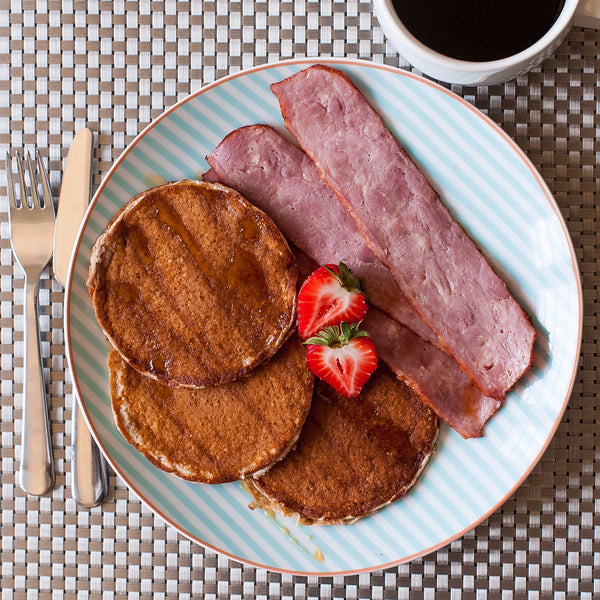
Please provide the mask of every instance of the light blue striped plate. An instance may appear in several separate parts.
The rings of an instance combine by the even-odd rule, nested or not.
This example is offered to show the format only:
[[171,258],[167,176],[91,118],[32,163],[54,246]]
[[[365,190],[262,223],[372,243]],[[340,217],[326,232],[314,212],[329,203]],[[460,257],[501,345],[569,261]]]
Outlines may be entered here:
[[[557,427],[571,393],[578,362],[582,323],[582,297],[574,249],[558,207],[539,174],[512,140],[471,105],[442,87],[401,70],[360,61],[338,60],[281,62],[235,74],[200,90],[161,115],[123,152],[96,193],[81,230],[70,271],[66,307],[67,353],[84,411],[95,436],[113,468],[147,505],[184,535],[233,559],[276,570],[305,574],[345,574],[382,568],[431,552],[475,526],[505,501],[537,463]],[[325,62],[348,72],[433,183],[454,214],[475,239],[532,318],[538,332],[534,367],[508,396],[505,405],[487,426],[484,438],[466,441],[444,425],[435,455],[408,497],[351,526],[303,527],[247,508],[249,498],[238,483],[216,486],[190,484],[158,470],[126,443],[116,429],[111,415],[106,366],[107,345],[96,322],[85,284],[91,247],[112,216],[134,195],[161,182],[201,176],[207,168],[205,158],[230,130],[258,121],[282,128],[281,112],[268,86],[315,62]]]

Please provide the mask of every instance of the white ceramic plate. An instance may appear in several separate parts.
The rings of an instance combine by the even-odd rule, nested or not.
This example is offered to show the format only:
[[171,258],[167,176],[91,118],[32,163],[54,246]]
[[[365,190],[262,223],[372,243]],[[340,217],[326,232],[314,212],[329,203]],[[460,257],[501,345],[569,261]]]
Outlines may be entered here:
[[[542,454],[559,424],[572,389],[579,355],[582,321],[582,298],[576,259],[568,233],[555,201],[538,173],[517,146],[494,124],[465,101],[436,84],[401,70],[360,61],[338,60],[300,60],[259,67],[227,77],[186,98],[153,122],[122,154],[97,191],[79,235],[69,277],[66,305],[67,356],[85,413],[96,438],[112,467],[148,506],[187,537],[234,559],[270,569],[303,574],[345,574],[382,568],[429,553],[463,534],[499,507],[527,476]],[[348,72],[433,183],[452,212],[475,239],[532,318],[538,332],[534,367],[508,396],[504,406],[488,425],[483,438],[467,441],[443,425],[436,452],[414,489],[402,500],[351,526],[301,527],[285,519],[247,509],[249,498],[238,483],[214,486],[190,484],[158,470],[129,445],[116,430],[111,414],[106,363],[107,345],[96,322],[85,283],[92,244],[119,208],[138,192],[165,181],[199,177],[208,168],[204,159],[231,129],[260,121],[282,129],[281,112],[268,86],[315,62],[323,62]]]

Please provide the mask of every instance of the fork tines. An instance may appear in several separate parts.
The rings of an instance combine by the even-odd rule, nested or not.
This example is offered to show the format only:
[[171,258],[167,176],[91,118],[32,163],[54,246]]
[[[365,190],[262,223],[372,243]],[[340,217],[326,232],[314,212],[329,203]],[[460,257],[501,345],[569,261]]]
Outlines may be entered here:
[[[16,153],[17,171],[19,182],[19,190],[18,199],[15,189],[12,172],[12,158],[9,151],[6,155],[6,169],[8,180],[8,193],[10,201],[18,208],[22,207],[23,201],[27,207],[32,208],[32,206],[27,199],[31,197],[31,202],[35,203],[43,208],[50,202],[52,197],[47,172],[42,161],[40,153],[36,149],[37,174],[29,151],[22,157],[18,150]],[[27,194],[27,188],[25,178],[25,170],[23,164],[27,162],[27,170],[29,174],[29,181],[31,194]],[[39,187],[41,183],[42,195],[39,194]]]

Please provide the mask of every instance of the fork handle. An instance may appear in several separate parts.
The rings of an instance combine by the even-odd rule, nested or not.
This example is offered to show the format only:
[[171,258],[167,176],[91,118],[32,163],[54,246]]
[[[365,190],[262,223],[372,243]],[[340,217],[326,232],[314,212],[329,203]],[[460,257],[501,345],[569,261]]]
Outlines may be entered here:
[[49,412],[44,383],[41,359],[37,303],[38,297],[38,281],[28,282],[28,276],[25,280],[26,299],[25,308],[25,380],[23,392],[24,400],[23,404],[20,479],[20,484],[24,491],[33,495],[42,495],[53,487],[55,479]]

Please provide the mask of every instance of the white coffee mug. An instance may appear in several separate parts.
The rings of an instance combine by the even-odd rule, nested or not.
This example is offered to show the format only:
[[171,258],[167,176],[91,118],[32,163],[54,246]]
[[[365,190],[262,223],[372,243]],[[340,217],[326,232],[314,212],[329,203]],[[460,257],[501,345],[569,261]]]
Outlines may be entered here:
[[555,52],[573,25],[600,29],[600,0],[565,0],[562,8],[554,23],[544,36],[525,50],[503,59],[479,62],[461,60],[448,57],[428,47],[413,36],[403,24],[398,16],[391,0],[373,0],[375,13],[386,36],[402,57],[425,74],[444,82],[468,85],[486,85],[508,81],[536,66]]

